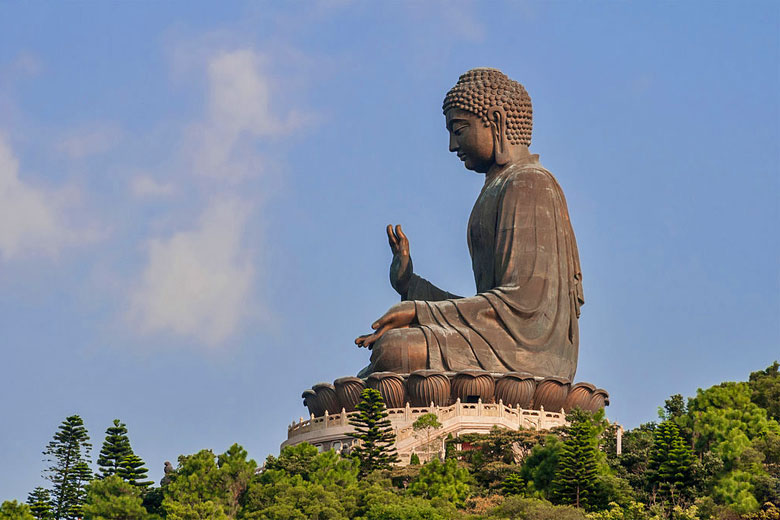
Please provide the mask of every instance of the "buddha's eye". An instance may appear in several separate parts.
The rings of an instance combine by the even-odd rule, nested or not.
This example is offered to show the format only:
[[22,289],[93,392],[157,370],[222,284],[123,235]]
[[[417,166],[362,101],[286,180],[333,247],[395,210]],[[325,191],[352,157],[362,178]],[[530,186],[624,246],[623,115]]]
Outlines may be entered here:
[[460,136],[465,128],[468,126],[466,125],[460,125],[458,126],[453,128],[453,133],[458,136]]

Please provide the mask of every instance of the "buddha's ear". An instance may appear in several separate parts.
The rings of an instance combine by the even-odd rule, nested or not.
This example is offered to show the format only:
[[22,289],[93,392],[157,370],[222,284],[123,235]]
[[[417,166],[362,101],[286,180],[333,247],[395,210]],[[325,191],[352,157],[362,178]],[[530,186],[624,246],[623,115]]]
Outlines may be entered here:
[[493,135],[494,147],[494,159],[497,165],[502,166],[506,164],[510,161],[510,157],[509,144],[506,137],[506,114],[502,107],[498,106],[494,106],[489,109],[487,115],[489,124]]

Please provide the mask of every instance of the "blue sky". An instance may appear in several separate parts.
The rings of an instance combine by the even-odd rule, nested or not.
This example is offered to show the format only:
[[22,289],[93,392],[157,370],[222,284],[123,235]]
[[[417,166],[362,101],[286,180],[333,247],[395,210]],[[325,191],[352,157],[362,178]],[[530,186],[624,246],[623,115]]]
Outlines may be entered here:
[[298,396],[314,383],[356,373],[368,361],[351,341],[397,299],[386,278],[390,257],[383,226],[401,222],[409,237],[416,271],[454,293],[474,294],[465,234],[467,218],[482,181],[448,152],[440,101],[462,72],[476,66],[495,66],[525,85],[535,103],[533,150],[564,187],[580,249],[586,302],[582,310],[579,380],[592,382],[612,393],[608,416],[630,428],[651,419],[665,398],[726,380],[741,380],[780,357],[779,213],[780,177],[780,6],[774,2],[180,2],[3,3],[0,7],[0,410],[0,499],[22,498],[41,481],[42,451],[65,416],[76,413],[84,418],[97,452],[114,417],[127,423],[134,448],[160,480],[163,462],[207,447],[219,452],[238,441],[259,461],[278,450],[290,422],[306,412]]

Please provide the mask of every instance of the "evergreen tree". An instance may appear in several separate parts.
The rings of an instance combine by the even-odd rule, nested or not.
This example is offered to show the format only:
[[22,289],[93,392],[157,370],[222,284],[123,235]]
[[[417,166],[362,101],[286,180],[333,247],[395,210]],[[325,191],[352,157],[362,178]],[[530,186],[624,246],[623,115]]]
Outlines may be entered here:
[[88,459],[91,448],[88,433],[81,418],[76,414],[65,419],[43,453],[52,464],[44,473],[45,477],[52,482],[52,505],[53,515],[56,520],[77,518],[80,512],[80,507],[84,499],[84,487],[91,477],[91,472],[88,465]]
[[751,400],[759,406],[765,409],[770,417],[779,422],[780,422],[780,364],[776,361],[764,370],[751,373],[749,379],[749,384],[751,391]]
[[515,473],[510,473],[504,480],[501,486],[503,494],[507,496],[522,494],[525,488],[525,483],[523,479],[519,474]]
[[659,425],[655,433],[655,441],[650,453],[647,475],[649,483],[653,487],[652,491],[657,491],[673,499],[692,482],[691,465],[693,461],[693,454],[684,441],[676,424],[670,421],[665,421]]
[[26,504],[17,502],[16,499],[12,501],[4,501],[0,506],[0,520],[34,520],[35,517],[31,514],[30,509]]
[[126,425],[118,419],[114,419],[113,425],[106,429],[106,436],[96,463],[100,466],[101,479],[118,473],[122,460],[133,453],[127,433]]
[[460,466],[456,460],[452,459],[447,460],[443,463],[436,458],[421,467],[420,472],[416,479],[409,485],[408,492],[413,495],[421,496],[428,499],[442,498],[456,505],[462,505],[471,492],[471,485],[474,480],[466,468]]
[[87,498],[83,510],[85,518],[89,520],[145,520],[149,518],[147,511],[142,505],[141,490],[137,487],[123,480],[117,474],[101,480],[94,480],[87,488]]
[[559,502],[566,504],[572,504],[579,508],[588,505],[588,497],[593,493],[598,470],[596,429],[589,419],[576,416],[571,425],[568,436],[564,443],[558,459],[558,464],[552,484],[553,497]]
[[34,517],[38,520],[47,520],[53,518],[50,494],[48,490],[42,487],[36,487],[33,491],[28,494],[27,502]]
[[356,407],[358,413],[350,419],[350,424],[355,427],[355,432],[348,434],[362,442],[352,450],[352,454],[360,460],[360,474],[364,476],[377,469],[389,468],[391,464],[398,462],[397,454],[394,446],[395,438],[381,394],[376,389],[365,389],[361,394],[361,400]]
[[125,481],[140,488],[148,488],[152,483],[152,481],[146,480],[147,478],[148,469],[144,467],[144,461],[138,456],[134,454],[130,454],[122,459],[116,474]]

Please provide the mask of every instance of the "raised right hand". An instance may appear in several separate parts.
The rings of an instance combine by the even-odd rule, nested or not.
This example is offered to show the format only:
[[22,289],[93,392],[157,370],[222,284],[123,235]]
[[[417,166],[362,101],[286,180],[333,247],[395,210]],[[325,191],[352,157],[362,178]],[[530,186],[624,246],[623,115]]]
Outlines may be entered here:
[[392,286],[399,294],[402,298],[406,298],[413,270],[413,265],[410,255],[409,242],[400,225],[396,225],[394,230],[393,225],[388,225],[386,229],[391,250],[393,254],[393,258],[390,267],[390,281]]

